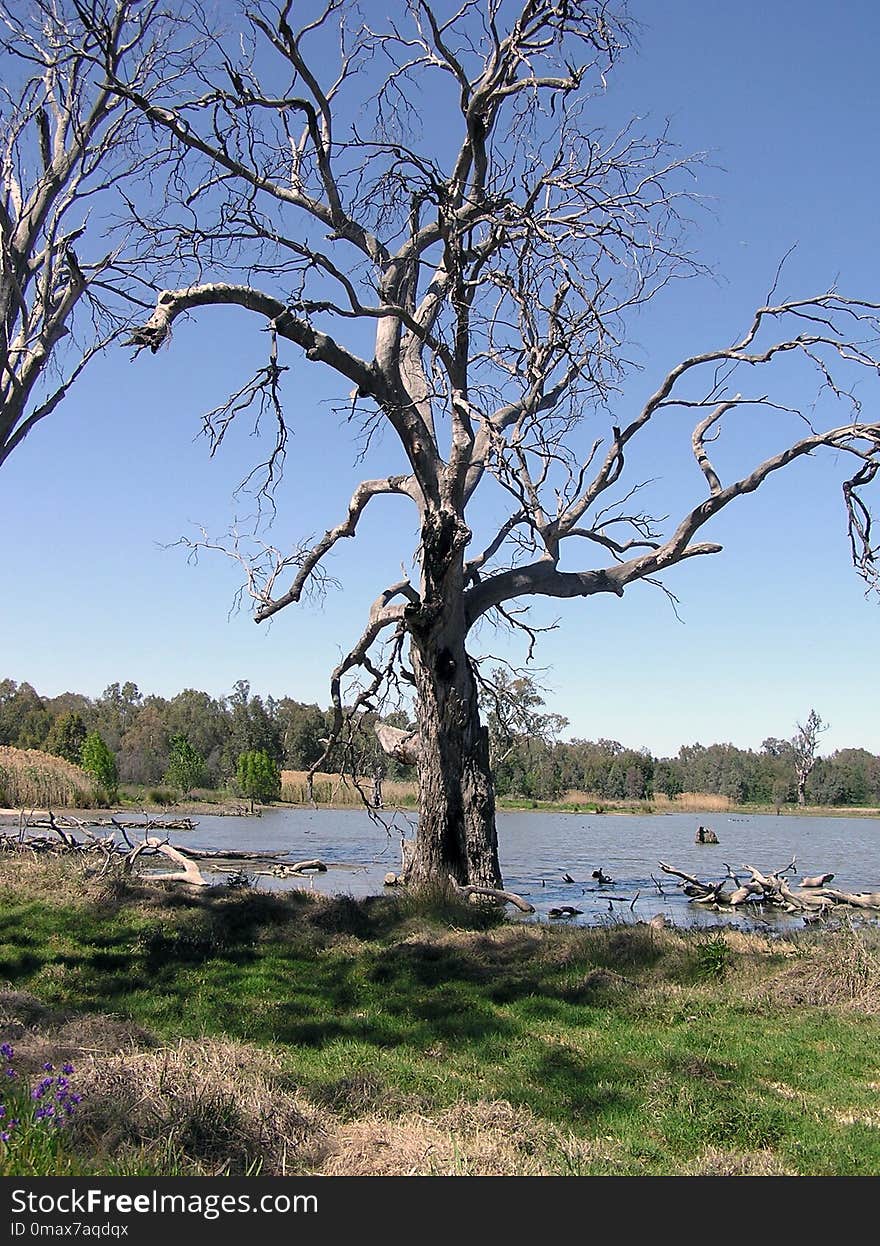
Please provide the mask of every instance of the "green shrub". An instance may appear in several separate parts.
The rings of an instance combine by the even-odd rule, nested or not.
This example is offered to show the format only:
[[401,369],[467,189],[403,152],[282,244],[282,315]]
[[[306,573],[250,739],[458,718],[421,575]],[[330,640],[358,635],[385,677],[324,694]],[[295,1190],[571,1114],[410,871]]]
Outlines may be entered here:
[[255,802],[263,804],[279,799],[281,794],[281,770],[279,764],[275,761],[263,750],[250,750],[239,755],[236,774],[236,782],[240,793],[250,801],[252,810]]
[[118,793],[118,772],[115,758],[100,734],[94,730],[87,736],[82,748],[82,768],[93,777],[99,799],[106,799],[107,803],[115,803]]

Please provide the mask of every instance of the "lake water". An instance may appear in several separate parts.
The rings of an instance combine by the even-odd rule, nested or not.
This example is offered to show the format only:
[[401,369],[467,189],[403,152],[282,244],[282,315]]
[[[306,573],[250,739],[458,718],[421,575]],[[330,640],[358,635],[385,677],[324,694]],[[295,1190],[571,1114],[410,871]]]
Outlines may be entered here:
[[[845,891],[880,890],[880,818],[869,818],[677,814],[655,815],[503,813],[498,815],[499,856],[506,887],[528,899],[536,908],[535,920],[547,920],[550,908],[568,905],[583,911],[576,921],[587,925],[609,920],[644,921],[660,912],[677,925],[717,923],[719,916],[690,903],[673,878],[660,872],[659,860],[709,882],[723,878],[726,863],[745,876],[744,863],[766,873],[781,869],[797,858],[797,882],[803,874],[835,873],[833,886]],[[328,865],[328,873],[289,881],[260,876],[258,886],[268,889],[304,885],[322,893],[361,896],[382,892],[384,873],[400,869],[400,832],[412,833],[413,815],[385,815],[386,827],[378,824],[363,810],[286,809],[267,810],[260,818],[201,817],[194,832],[173,832],[172,840],[184,846],[289,853],[290,861],[319,858]],[[719,845],[696,845],[693,838],[700,822],[716,830]],[[600,888],[590,875],[600,867],[615,883]],[[568,885],[561,880],[567,872],[576,881]]]

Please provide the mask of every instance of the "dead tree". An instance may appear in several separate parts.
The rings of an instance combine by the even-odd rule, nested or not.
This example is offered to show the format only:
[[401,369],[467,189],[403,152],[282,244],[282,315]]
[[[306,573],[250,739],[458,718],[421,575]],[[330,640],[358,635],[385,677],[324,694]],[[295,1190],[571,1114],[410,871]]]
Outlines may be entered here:
[[[112,85],[170,139],[180,157],[169,194],[178,196],[179,252],[193,257],[186,280],[167,287],[132,336],[135,347],[158,351],[185,317],[245,310],[268,335],[267,364],[204,423],[215,448],[238,412],[269,412],[276,433],[260,481],[267,494],[278,477],[286,444],[285,386],[289,367],[317,365],[337,375],[343,409],[361,421],[368,447],[380,427],[399,450],[391,472],[364,479],[320,538],[273,547],[242,535],[198,542],[239,560],[260,623],[326,584],[326,559],[379,497],[408,506],[418,538],[399,579],[378,591],[358,637],[330,675],[336,739],[347,717],[375,707],[385,691],[411,689],[418,731],[405,750],[419,762],[420,812],[406,879],[499,888],[494,789],[469,634],[484,619],[530,628],[521,611],[533,598],[584,599],[651,583],[686,560],[718,554],[722,546],[702,534],[716,515],[791,465],[825,451],[839,464],[854,563],[869,581],[877,574],[877,552],[864,493],[880,467],[880,422],[866,417],[855,396],[859,376],[877,377],[878,304],[828,289],[802,297],[782,296],[778,279],[741,333],[719,344],[696,340],[693,354],[671,367],[634,412],[618,399],[628,313],[659,294],[669,279],[695,271],[681,238],[689,165],[664,140],[641,135],[635,123],[617,134],[601,134],[590,107],[627,41],[627,25],[603,3],[520,0],[520,6],[464,6],[450,17],[425,0],[371,23],[347,0],[300,6],[286,0],[244,14],[234,32],[158,98],[116,71]],[[656,427],[672,432],[688,416],[696,489],[652,513],[641,508],[631,458]],[[725,454],[714,448],[739,417],[758,410],[778,449],[750,456],[741,436]],[[783,357],[816,382],[808,398],[773,389]],[[441,137],[420,138],[419,107],[444,118]]]
[[818,743],[820,734],[828,729],[829,724],[825,723],[815,709],[811,709],[805,724],[797,724],[798,730],[791,743],[795,767],[797,786],[797,799],[799,807],[806,804],[806,782],[818,759]]
[[[161,143],[139,141],[149,129],[136,107],[108,89],[105,70],[108,66],[149,90],[164,77],[166,35],[153,5],[124,0],[110,6],[66,0],[8,0],[0,5],[0,353],[0,465],[41,420],[53,413],[90,361],[138,317],[152,295],[147,273],[154,269],[158,252],[156,239],[134,240],[129,230],[110,222],[124,210],[126,199],[162,160]],[[99,30],[89,29],[107,8],[107,15]]]

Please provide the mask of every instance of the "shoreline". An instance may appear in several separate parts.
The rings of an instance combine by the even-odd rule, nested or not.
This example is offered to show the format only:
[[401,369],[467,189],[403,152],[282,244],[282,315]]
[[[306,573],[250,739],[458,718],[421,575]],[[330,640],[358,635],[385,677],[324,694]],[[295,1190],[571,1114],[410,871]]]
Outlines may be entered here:
[[[880,818],[880,808],[859,806],[826,806],[787,807],[735,805],[723,810],[695,805],[683,809],[671,805],[658,807],[650,802],[638,802],[614,804],[598,802],[599,808],[556,802],[524,802],[499,805],[495,813],[562,814],[583,817],[620,815],[648,817],[663,817],[677,814],[716,818],[759,816],[853,818]],[[146,802],[137,806],[86,809],[75,807],[20,809],[0,806],[0,825],[18,824],[22,813],[29,817],[47,817],[49,813],[86,822],[91,818],[131,817],[166,818],[230,817],[248,820],[261,818],[263,812],[288,809],[308,809],[319,812],[336,812],[366,808],[352,803],[321,802],[314,804],[280,801],[257,808],[253,813],[220,803],[198,802],[173,805],[152,805]],[[416,814],[414,807],[389,805],[377,811],[390,814],[400,808]]]

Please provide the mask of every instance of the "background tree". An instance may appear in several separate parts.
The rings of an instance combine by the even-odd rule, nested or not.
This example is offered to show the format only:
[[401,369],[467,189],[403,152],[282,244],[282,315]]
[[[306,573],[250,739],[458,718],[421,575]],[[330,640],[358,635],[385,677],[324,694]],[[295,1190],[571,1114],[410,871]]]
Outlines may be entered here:
[[146,91],[165,76],[165,37],[155,4],[126,0],[109,3],[95,0],[6,0],[0,7],[0,465],[41,420],[54,411],[88,363],[129,324],[149,291],[143,263],[156,252],[155,240],[135,236],[119,223],[127,198],[163,155],[138,109],[107,88],[105,67],[122,73]]
[[25,749],[41,749],[52,725],[52,718],[43,700],[32,686],[26,682],[20,684],[7,679],[0,682],[0,744],[12,745]]
[[[403,576],[379,591],[358,638],[331,674],[334,730],[402,681],[413,689],[421,813],[408,878],[496,884],[500,881],[487,731],[481,722],[470,633],[484,619],[526,625],[517,602],[615,595],[722,547],[700,537],[711,519],[791,464],[825,449],[852,468],[842,484],[854,562],[869,581],[878,570],[865,494],[880,465],[880,424],[865,418],[855,395],[858,375],[876,377],[877,304],[829,290],[799,298],[780,295],[779,277],[740,334],[718,345],[704,344],[670,369],[636,411],[617,401],[628,315],[675,277],[693,272],[679,228],[688,165],[666,144],[629,126],[615,136],[602,133],[590,107],[627,40],[627,24],[604,4],[542,0],[463,7],[451,16],[419,0],[382,23],[365,24],[353,2],[299,7],[288,1],[248,12],[234,40],[218,39],[200,61],[198,77],[154,98],[117,72],[113,85],[173,141],[181,157],[162,228],[178,227],[180,252],[194,256],[187,280],[161,292],[153,313],[132,335],[135,345],[158,351],[180,317],[212,306],[245,309],[269,332],[266,365],[205,422],[216,447],[238,411],[269,411],[278,434],[265,464],[264,493],[279,476],[288,432],[282,399],[289,350],[332,371],[369,438],[381,427],[397,438],[391,473],[363,480],[340,517],[315,543],[210,542],[243,562],[260,622],[326,584],[325,559],[340,540],[353,537],[370,502],[388,494],[413,509],[419,540]],[[699,489],[649,513],[635,499],[644,481],[633,467],[637,446],[687,418]],[[776,446],[722,435],[757,410]],[[425,118],[443,116],[442,131]]]
[[165,717],[167,703],[162,697],[150,696],[143,698],[138,693],[138,699],[123,716],[124,729],[117,719],[112,738],[120,741],[116,753],[120,776],[123,782],[138,784],[152,784],[161,782],[168,765],[169,753],[167,741],[168,731]]
[[164,781],[179,791],[182,798],[201,785],[204,779],[205,766],[204,759],[184,735],[173,735],[169,740],[170,759]]
[[804,724],[797,723],[798,730],[791,742],[791,749],[795,767],[797,800],[799,806],[804,806],[806,802],[806,787],[807,781],[818,759],[817,754],[820,734],[828,729],[829,724],[823,722],[820,715],[812,708]]
[[88,733],[86,725],[80,714],[75,712],[69,712],[56,717],[45,743],[45,750],[61,757],[75,765],[81,765],[82,757],[82,749]]
[[99,798],[109,803],[115,803],[118,793],[118,770],[114,756],[97,730],[89,733],[82,747],[82,769],[92,776],[98,790]]
[[203,782],[212,787],[218,786],[224,778],[221,761],[230,733],[230,725],[227,713],[220,701],[197,689],[188,688],[175,696],[164,706],[163,717],[164,728],[168,736],[184,735],[203,758],[205,770]]
[[229,731],[223,750],[221,764],[224,775],[228,778],[235,774],[240,756],[244,753],[264,752],[279,764],[283,757],[283,748],[279,726],[268,711],[261,697],[251,695],[249,681],[239,679],[227,700],[229,715]]
[[239,755],[236,772],[236,783],[239,790],[250,802],[252,813],[255,802],[266,804],[281,797],[281,775],[279,763],[262,750],[252,750]]

